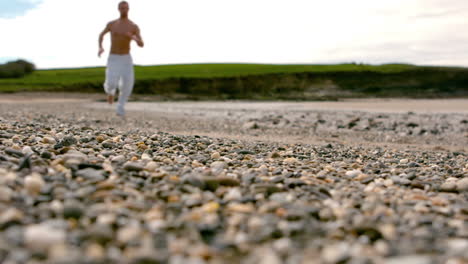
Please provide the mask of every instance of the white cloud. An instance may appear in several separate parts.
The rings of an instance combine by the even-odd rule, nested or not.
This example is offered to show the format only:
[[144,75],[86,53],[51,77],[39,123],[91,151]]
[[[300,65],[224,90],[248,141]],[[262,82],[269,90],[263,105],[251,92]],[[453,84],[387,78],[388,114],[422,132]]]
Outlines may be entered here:
[[[140,26],[146,45],[143,50],[133,45],[132,51],[136,64],[153,64],[207,62],[311,63],[328,63],[356,61],[370,63],[403,62],[422,64],[468,65],[468,34],[463,34],[462,29],[467,28],[468,2],[461,0],[365,0],[355,1],[333,0],[326,1],[310,0],[240,0],[232,1],[210,0],[130,0],[130,18]],[[0,57],[21,57],[32,60],[39,68],[105,65],[105,59],[97,59],[97,37],[108,21],[118,17],[117,6],[118,0],[43,0],[36,9],[29,11],[23,16],[12,19],[0,19],[1,34],[8,37],[0,43]],[[105,46],[109,47],[109,36],[106,36]]]

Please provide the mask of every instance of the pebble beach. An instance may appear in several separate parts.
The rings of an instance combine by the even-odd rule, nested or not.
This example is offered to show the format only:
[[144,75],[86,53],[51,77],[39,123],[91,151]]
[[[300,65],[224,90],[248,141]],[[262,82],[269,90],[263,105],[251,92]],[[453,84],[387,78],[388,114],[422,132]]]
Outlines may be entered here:
[[[213,263],[280,264],[378,263],[387,264],[468,264],[468,100],[426,102],[420,106],[403,101],[369,102],[338,104],[227,102],[132,102],[127,105],[128,114],[125,120],[115,116],[113,108],[100,101],[98,96],[62,98],[39,97],[31,101],[17,95],[2,95],[0,102],[0,263],[64,263],[160,263],[193,264]],[[425,108],[427,102],[438,106]]]

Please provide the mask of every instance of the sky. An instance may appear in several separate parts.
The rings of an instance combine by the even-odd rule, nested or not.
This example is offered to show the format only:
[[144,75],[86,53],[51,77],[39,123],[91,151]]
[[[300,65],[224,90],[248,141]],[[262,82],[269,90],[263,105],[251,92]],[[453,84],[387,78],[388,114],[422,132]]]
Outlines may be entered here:
[[[420,65],[437,65],[468,66],[468,0],[326,0],[169,0],[128,0],[130,7],[129,17],[140,27],[145,46],[141,48],[132,43],[132,54],[135,64],[144,65],[191,63],[255,63],[304,64],[363,63],[373,64],[396,63],[408,63]],[[98,59],[98,36],[108,22],[119,17],[117,5],[121,0],[0,0],[0,27],[2,34],[0,45],[0,63],[19,58],[33,62],[39,69],[102,66],[106,65],[106,55]],[[107,34],[104,43],[105,51],[109,52],[110,38]]]

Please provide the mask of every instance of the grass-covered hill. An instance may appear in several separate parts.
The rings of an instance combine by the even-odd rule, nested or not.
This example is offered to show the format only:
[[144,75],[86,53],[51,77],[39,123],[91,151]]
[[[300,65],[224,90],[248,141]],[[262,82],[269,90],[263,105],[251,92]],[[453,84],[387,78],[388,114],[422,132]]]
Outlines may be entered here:
[[[332,99],[350,97],[453,97],[468,96],[468,68],[418,66],[403,64],[369,65],[355,64],[320,65],[278,65],[256,64],[188,64],[184,65],[135,66],[136,81],[133,93],[154,95],[170,99],[282,99],[303,100]],[[0,79],[0,92],[44,91],[53,92],[103,92],[102,86],[105,76],[105,68],[79,68],[71,69],[38,70],[22,78],[12,78]]]

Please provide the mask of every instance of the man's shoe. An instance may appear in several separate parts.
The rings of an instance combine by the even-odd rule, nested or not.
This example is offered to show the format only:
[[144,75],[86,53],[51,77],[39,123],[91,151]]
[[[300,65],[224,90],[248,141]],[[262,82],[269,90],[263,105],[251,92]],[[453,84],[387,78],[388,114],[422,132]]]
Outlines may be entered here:
[[113,95],[109,95],[108,94],[107,101],[109,104],[113,104],[114,100],[114,96]]

